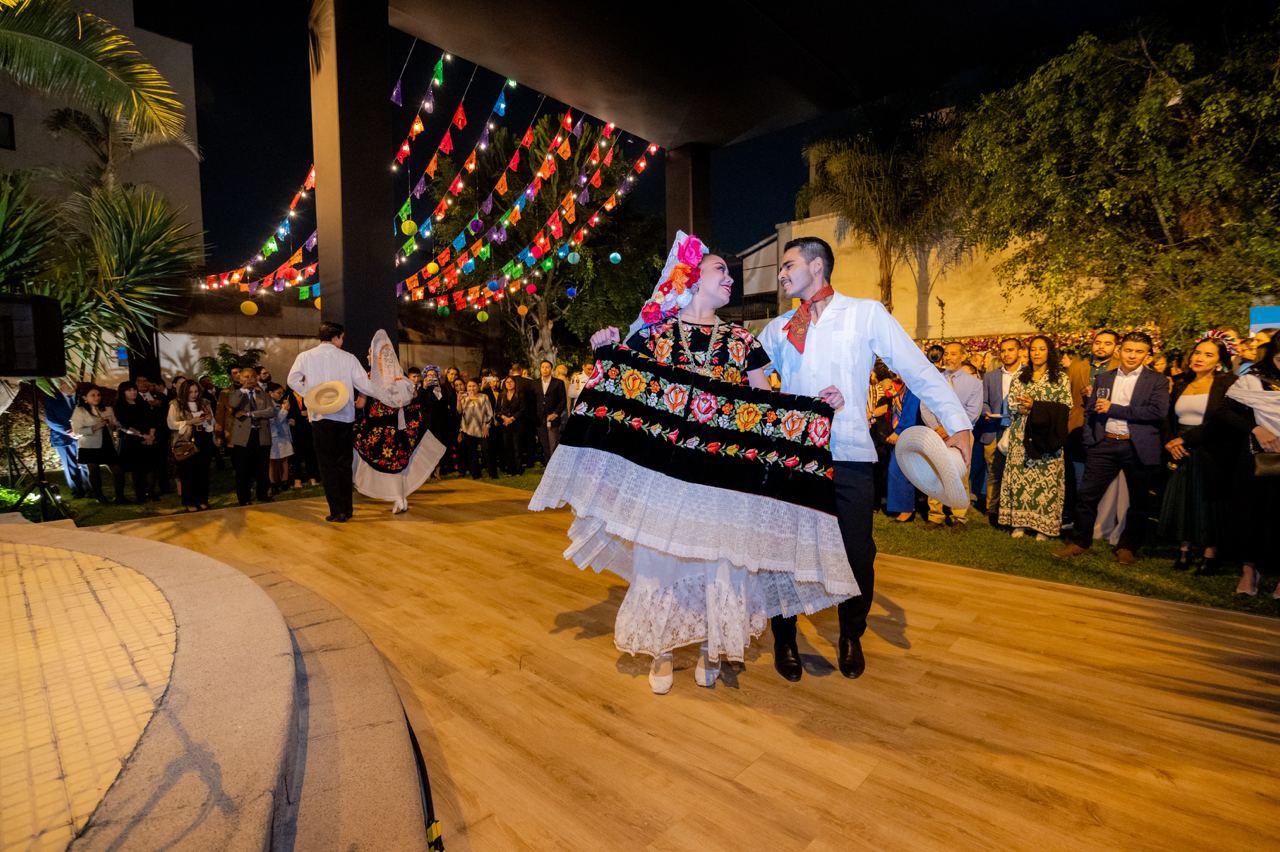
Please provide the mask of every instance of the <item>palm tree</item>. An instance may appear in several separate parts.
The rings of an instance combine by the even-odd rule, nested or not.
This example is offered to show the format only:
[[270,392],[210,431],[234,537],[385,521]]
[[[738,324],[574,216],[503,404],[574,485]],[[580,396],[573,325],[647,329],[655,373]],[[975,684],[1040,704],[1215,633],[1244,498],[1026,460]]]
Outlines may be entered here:
[[158,192],[146,187],[101,187],[88,193],[76,193],[57,210],[33,195],[26,175],[0,173],[0,289],[2,293],[44,295],[57,299],[61,305],[69,376],[91,373],[111,340],[123,340],[149,332],[168,311],[165,301],[181,292],[181,283],[190,276],[199,260],[198,238]]
[[120,121],[136,134],[174,136],[184,129],[184,110],[169,83],[115,26],[91,13],[77,11],[64,0],[16,0],[7,8],[0,8],[0,73],[8,75],[15,83],[77,103],[114,121]]
[[890,121],[874,129],[849,136],[820,140],[805,149],[811,168],[811,179],[797,196],[797,215],[806,217],[815,201],[837,213],[837,240],[842,240],[851,233],[871,243],[877,253],[880,299],[888,310],[893,311],[893,276],[896,266],[910,252],[927,251],[952,232],[961,204],[959,173],[949,152],[954,148],[954,131],[947,117],[934,114],[903,121]]
[[54,137],[69,136],[81,142],[90,151],[92,163],[81,172],[65,172],[57,175],[78,189],[89,190],[97,186],[114,186],[119,184],[119,171],[134,155],[156,147],[181,146],[197,160],[201,159],[197,146],[185,133],[160,133],[140,134],[131,129],[126,122],[103,115],[94,116],[77,109],[68,107],[55,110],[44,120],[44,126]]

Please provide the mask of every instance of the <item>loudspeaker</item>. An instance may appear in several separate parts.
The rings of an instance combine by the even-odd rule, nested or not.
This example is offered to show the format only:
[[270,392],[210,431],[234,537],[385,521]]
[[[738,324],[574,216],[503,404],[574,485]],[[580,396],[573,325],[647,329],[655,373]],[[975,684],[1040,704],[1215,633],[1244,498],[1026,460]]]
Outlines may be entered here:
[[66,368],[61,310],[58,302],[50,297],[9,295],[0,297],[0,376],[16,378],[27,377],[58,377],[65,374]]

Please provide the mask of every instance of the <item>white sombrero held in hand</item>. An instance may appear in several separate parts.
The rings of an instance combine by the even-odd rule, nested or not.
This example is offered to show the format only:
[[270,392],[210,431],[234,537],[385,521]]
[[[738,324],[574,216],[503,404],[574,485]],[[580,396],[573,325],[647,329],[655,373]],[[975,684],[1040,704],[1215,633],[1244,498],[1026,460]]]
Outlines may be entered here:
[[305,406],[312,415],[326,415],[335,413],[343,409],[349,401],[350,393],[346,385],[339,381],[328,381],[319,384],[309,390],[304,396]]
[[906,429],[900,434],[895,450],[898,465],[907,479],[917,488],[929,496],[952,508],[966,508],[970,503],[965,483],[966,466],[959,450],[947,446],[939,435],[930,428],[917,425]]

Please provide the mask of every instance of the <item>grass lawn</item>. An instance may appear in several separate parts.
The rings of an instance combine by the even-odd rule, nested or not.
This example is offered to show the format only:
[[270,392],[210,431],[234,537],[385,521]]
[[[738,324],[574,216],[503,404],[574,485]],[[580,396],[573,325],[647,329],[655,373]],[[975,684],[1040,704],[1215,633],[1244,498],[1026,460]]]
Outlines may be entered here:
[[[962,532],[927,527],[920,520],[900,525],[877,513],[875,521],[875,536],[879,552],[1056,582],[1279,617],[1280,602],[1270,598],[1277,578],[1266,578],[1256,599],[1235,596],[1239,565],[1228,564],[1223,575],[1202,578],[1169,569],[1176,555],[1171,547],[1148,550],[1135,566],[1120,566],[1108,547],[1099,541],[1090,553],[1071,560],[1058,560],[1050,554],[1061,542],[1039,542],[1029,538],[1015,539],[990,527],[976,511]],[[159,501],[146,504],[100,504],[91,499],[71,499],[67,501],[79,526],[92,526],[184,511],[176,495],[170,493]],[[215,509],[236,506],[233,474],[229,467],[211,472],[211,504]],[[538,465],[521,475],[483,481],[529,491],[536,490],[543,469]],[[307,487],[278,494],[276,500],[323,496],[320,487]],[[0,488],[0,508],[11,506],[13,497]],[[23,506],[24,514],[35,520],[31,505]]]

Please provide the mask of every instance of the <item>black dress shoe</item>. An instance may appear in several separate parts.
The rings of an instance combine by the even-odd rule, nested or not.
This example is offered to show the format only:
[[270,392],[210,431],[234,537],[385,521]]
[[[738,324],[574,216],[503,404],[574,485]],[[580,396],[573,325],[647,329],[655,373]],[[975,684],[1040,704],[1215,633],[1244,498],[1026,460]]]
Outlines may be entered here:
[[340,516],[331,514],[325,517],[325,522],[337,522]]
[[838,664],[840,672],[847,678],[855,679],[861,676],[865,670],[865,658],[861,647],[860,638],[842,636],[839,640],[838,649]]
[[775,644],[774,655],[774,666],[779,675],[791,682],[797,682],[801,680],[803,673],[803,668],[797,646],[793,643],[786,644]]
[[1194,576],[1215,576],[1218,572],[1218,558],[1215,556],[1206,556],[1200,564],[1196,566],[1192,572]]

